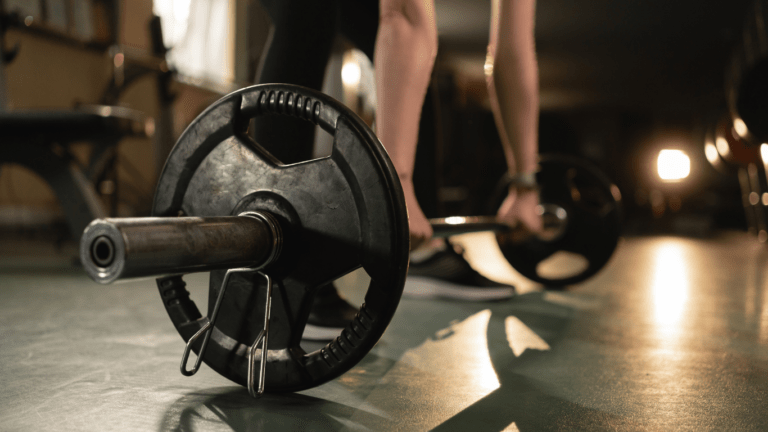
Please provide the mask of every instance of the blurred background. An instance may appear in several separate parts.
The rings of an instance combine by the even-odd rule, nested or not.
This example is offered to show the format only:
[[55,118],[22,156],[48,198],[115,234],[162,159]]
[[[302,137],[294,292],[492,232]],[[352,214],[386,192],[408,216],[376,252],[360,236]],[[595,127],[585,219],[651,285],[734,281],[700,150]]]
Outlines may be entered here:
[[[136,216],[149,215],[157,177],[176,138],[206,106],[230,91],[252,84],[270,32],[270,20],[256,0],[2,0],[2,60],[0,67],[0,194],[0,230],[4,255],[18,255],[35,243],[74,255],[76,241],[89,218],[103,215]],[[726,230],[749,230],[762,242],[768,240],[764,215],[768,197],[760,146],[765,141],[763,59],[768,50],[762,1],[592,1],[540,0],[537,6],[536,38],[541,88],[540,151],[571,154],[588,159],[608,174],[623,194],[625,235],[668,234],[704,237]],[[416,174],[421,203],[429,217],[494,213],[494,189],[505,168],[487,96],[484,71],[491,0],[436,0],[440,44],[436,66],[422,117]],[[325,91],[350,106],[369,123],[375,122],[372,66],[366,57],[340,38],[328,67]],[[316,154],[327,152],[330,142],[319,136]],[[60,122],[23,123],[35,115]]]

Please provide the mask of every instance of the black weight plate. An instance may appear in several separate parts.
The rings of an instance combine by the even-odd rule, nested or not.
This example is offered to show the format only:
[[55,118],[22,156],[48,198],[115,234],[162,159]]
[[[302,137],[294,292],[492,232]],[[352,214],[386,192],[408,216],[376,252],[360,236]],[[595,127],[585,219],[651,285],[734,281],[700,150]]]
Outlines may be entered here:
[[[246,211],[267,210],[281,220],[286,237],[277,266],[267,271],[274,279],[265,388],[267,392],[296,391],[316,386],[347,372],[374,346],[386,328],[400,300],[408,264],[409,237],[406,208],[398,177],[378,139],[354,113],[325,94],[293,85],[271,84],[250,87],[227,95],[208,108],[187,128],[171,153],[159,181],[153,211],[155,216],[201,216],[234,215]],[[245,386],[247,377],[247,350],[263,326],[265,285],[263,276],[252,273],[232,274],[204,360],[206,364],[227,378]],[[365,301],[356,317],[335,340],[316,352],[306,353],[299,345],[316,288],[362,266],[371,278]],[[250,119],[258,115],[290,115],[316,123],[335,137],[331,156],[289,165],[281,164],[246,135]],[[170,316],[185,342],[207,322],[188,298],[179,278],[158,281]],[[210,273],[209,309],[217,295],[225,271]]]
[[[568,215],[564,233],[550,242],[537,237],[532,237],[522,242],[513,242],[509,234],[501,233],[497,234],[497,240],[503,254],[512,267],[525,277],[549,287],[560,287],[579,283],[594,275],[606,265],[617,246],[621,228],[621,198],[618,188],[597,168],[578,158],[562,155],[542,155],[540,159],[540,170],[537,174],[537,181],[540,187],[541,204],[554,204],[564,209]],[[538,268],[539,264],[559,251],[566,251],[586,257],[588,264],[582,271],[562,278],[554,279],[541,274]]]

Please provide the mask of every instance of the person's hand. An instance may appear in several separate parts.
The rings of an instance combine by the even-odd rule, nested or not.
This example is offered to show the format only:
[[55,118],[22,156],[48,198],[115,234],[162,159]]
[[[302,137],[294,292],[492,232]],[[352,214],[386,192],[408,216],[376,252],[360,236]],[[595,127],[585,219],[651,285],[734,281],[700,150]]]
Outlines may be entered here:
[[510,191],[497,212],[497,218],[501,221],[515,228],[519,232],[521,239],[529,235],[541,232],[543,228],[543,223],[541,215],[537,211],[539,203],[539,195],[537,190],[529,189],[524,189],[520,190],[510,187]]
[[415,195],[414,188],[412,181],[403,181],[402,185],[409,217],[410,243],[410,249],[414,250],[429,240],[433,234],[433,230],[431,225],[420,207]]

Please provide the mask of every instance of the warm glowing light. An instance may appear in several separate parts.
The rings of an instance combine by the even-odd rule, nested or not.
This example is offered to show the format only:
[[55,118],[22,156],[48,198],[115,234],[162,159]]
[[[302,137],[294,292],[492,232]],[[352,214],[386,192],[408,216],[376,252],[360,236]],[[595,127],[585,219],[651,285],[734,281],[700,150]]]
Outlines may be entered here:
[[145,122],[144,126],[145,132],[149,137],[153,137],[155,133],[156,127],[154,119],[152,117],[148,117]]
[[617,201],[621,201],[621,192],[617,185],[613,184],[615,185],[611,185],[611,194],[614,198]]
[[345,85],[349,87],[355,88],[359,85],[361,78],[361,70],[360,65],[353,61],[348,61],[344,63],[341,73],[342,75],[342,80]]
[[449,217],[445,219],[445,222],[450,225],[457,225],[462,224],[466,222],[466,217],[454,216],[453,217]]
[[493,73],[494,63],[493,57],[490,53],[486,55],[486,60],[484,64],[484,73],[486,77],[491,77]]
[[690,173],[690,159],[685,153],[680,150],[672,150],[666,149],[660,151],[657,162],[658,174],[662,180],[671,181],[681,180],[687,177]]
[[728,157],[730,153],[730,149],[727,142],[725,138],[719,136],[716,140],[716,148],[720,155],[724,157]]
[[733,122],[733,127],[736,132],[740,137],[744,138],[746,137],[748,133],[748,129],[746,125],[742,119],[740,118],[736,118]]
[[749,203],[754,206],[755,205],[757,205],[760,200],[758,193],[754,192],[750,192],[749,196]]
[[717,163],[719,156],[718,157],[718,152],[715,146],[712,142],[707,142],[705,146],[705,154],[708,161],[713,165]]
[[768,164],[768,145],[767,143],[763,143],[760,147],[760,153],[764,164]]
[[190,12],[191,0],[153,0],[153,9],[155,14],[161,17],[163,25],[163,35],[164,43],[168,46],[175,46],[183,41],[186,35],[190,18]]
[[752,284],[754,291],[761,290],[761,293],[753,292],[751,298],[753,302],[757,301],[757,305],[753,303],[753,309],[755,314],[759,314],[759,333],[758,331],[760,345],[768,345],[768,281],[765,280],[765,275],[762,280]]
[[674,332],[676,326],[680,324],[684,310],[688,300],[689,284],[688,266],[684,255],[684,251],[680,244],[670,242],[661,244],[655,252],[653,286],[653,298],[655,309],[655,322],[666,333]]
[[122,53],[117,53],[114,57],[113,61],[116,68],[119,68],[123,66],[124,62],[124,54]]

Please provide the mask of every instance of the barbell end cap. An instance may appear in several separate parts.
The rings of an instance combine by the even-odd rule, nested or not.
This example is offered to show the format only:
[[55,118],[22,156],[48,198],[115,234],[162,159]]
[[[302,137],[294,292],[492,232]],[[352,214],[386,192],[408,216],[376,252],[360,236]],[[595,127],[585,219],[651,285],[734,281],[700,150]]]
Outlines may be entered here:
[[84,231],[80,243],[80,261],[89,277],[96,282],[102,284],[110,284],[119,278],[123,271],[125,247],[124,241],[118,229],[106,219],[96,219],[89,224]]

